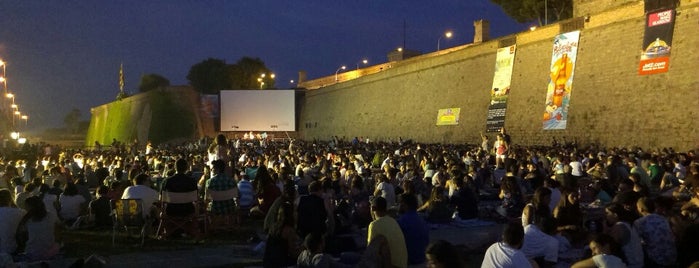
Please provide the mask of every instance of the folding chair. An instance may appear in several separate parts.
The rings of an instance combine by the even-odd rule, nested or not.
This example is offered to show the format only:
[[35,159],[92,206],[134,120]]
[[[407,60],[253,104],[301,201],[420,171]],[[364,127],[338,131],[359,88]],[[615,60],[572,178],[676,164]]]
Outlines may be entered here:
[[[188,230],[187,225],[193,223],[195,228],[198,228],[198,224],[200,220],[205,220],[205,218],[201,218],[199,211],[200,202],[199,201],[198,191],[194,191],[181,193],[164,191],[161,195],[161,210],[157,232],[157,235],[162,238],[166,238],[174,230],[179,229]],[[190,203],[194,205],[194,213],[190,214],[191,215],[179,216],[167,215],[167,208],[168,204],[187,204]],[[204,224],[204,231],[206,234],[206,224]]]
[[127,232],[127,236],[131,236],[131,230],[139,230],[140,245],[143,246],[145,241],[147,222],[143,215],[143,204],[141,199],[122,199],[114,201],[112,208],[114,219],[112,234],[112,245],[115,246],[117,232],[122,230]]
[[210,209],[214,202],[221,201],[230,201],[232,208],[229,213],[221,214],[217,214],[213,211],[207,210],[208,218],[208,230],[217,230],[232,231],[235,227],[234,223],[236,223],[237,219],[237,215],[235,207],[235,199],[238,195],[237,188],[230,188],[232,189],[221,191],[215,191],[206,189],[205,198],[210,205]]

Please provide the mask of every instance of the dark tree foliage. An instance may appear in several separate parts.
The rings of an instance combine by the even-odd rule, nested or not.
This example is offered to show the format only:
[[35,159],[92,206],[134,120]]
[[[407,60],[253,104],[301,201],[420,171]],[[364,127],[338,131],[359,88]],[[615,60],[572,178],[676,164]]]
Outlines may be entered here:
[[72,133],[77,133],[79,126],[81,114],[80,110],[76,108],[73,108],[69,113],[65,115],[64,120],[64,125],[65,123],[67,129]]
[[[571,18],[573,13],[573,7],[572,0],[490,0],[501,7],[505,13],[517,21],[521,23],[536,21],[539,26],[544,25],[546,21],[550,23]],[[548,14],[548,20],[545,19]]]
[[[233,82],[233,88],[238,89],[272,88],[274,87],[274,80],[271,76],[270,70],[266,67],[264,62],[258,58],[243,57],[232,66],[231,78]],[[264,82],[262,88],[260,82]],[[262,73],[266,76],[261,77]]]
[[160,75],[156,74],[147,74],[142,76],[140,82],[139,87],[139,91],[141,92],[145,92],[156,89],[168,87],[170,85],[170,81],[164,77]]
[[218,94],[219,91],[223,89],[230,89],[232,84],[231,82],[230,75],[231,67],[222,60],[210,58],[192,66],[187,76],[187,78],[192,86],[204,94]]

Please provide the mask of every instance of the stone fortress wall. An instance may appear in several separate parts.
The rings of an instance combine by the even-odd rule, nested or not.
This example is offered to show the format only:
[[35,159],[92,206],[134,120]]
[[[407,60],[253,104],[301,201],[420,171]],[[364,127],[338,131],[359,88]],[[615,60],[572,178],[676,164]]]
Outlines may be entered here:
[[[594,142],[606,146],[640,146],[644,148],[672,147],[683,151],[699,147],[699,44],[699,0],[678,0],[669,72],[640,76],[638,71],[645,26],[644,2],[636,0],[575,0],[575,18],[554,24],[480,43],[469,44],[340,74],[337,83],[335,75],[302,82],[298,86],[308,88],[301,105],[297,126],[300,138],[328,140],[331,136],[367,137],[373,140],[396,140],[400,137],[413,139],[419,142],[480,143],[479,131],[485,131],[486,121],[497,48],[516,43],[517,48],[505,124],[515,143],[525,145],[549,145],[553,138],[575,140],[583,144]],[[567,126],[565,130],[542,130],[542,124],[553,40],[556,35],[577,29],[581,30]],[[437,111],[444,108],[462,108],[459,124],[455,126],[436,126]]]

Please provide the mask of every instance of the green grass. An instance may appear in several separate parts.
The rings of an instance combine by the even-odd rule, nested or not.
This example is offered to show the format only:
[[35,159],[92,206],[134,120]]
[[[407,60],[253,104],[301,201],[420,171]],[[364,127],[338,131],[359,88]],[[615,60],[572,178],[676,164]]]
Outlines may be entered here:
[[[170,238],[166,240],[158,240],[150,236],[146,238],[145,245],[141,248],[139,239],[136,235],[130,236],[123,232],[119,233],[117,237],[116,244],[112,246],[112,228],[98,230],[94,229],[64,230],[60,231],[60,239],[63,243],[64,256],[67,258],[82,258],[94,254],[105,256],[109,256],[133,253],[168,251],[188,250],[196,248],[213,248],[234,245],[238,245],[249,246],[250,244],[247,240],[253,235],[262,224],[262,220],[250,220],[243,223],[237,230],[230,232],[212,232],[207,235],[203,243],[195,243],[192,239],[186,238]],[[230,253],[253,259],[262,259],[251,252],[242,251]],[[261,260],[258,264],[254,263],[243,263],[240,267],[255,265],[261,265]]]

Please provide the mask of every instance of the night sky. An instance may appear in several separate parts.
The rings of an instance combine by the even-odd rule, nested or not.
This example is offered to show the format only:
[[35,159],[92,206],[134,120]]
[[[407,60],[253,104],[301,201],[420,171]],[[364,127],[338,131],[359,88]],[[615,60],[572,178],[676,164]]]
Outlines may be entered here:
[[310,79],[334,74],[340,65],[345,65],[352,69],[365,58],[370,65],[386,62],[386,53],[403,45],[403,26],[405,21],[405,47],[426,53],[436,51],[438,38],[450,29],[454,34],[451,39],[441,39],[440,46],[444,48],[471,43],[473,39],[473,21],[483,18],[490,21],[492,38],[526,30],[529,25],[516,23],[488,0],[406,0],[294,1],[266,0],[248,1],[142,0],[72,1],[47,0],[43,1],[0,1],[0,58],[7,63],[8,90],[15,94],[21,111],[29,116],[29,129],[36,130],[63,126],[63,118],[74,107],[81,111],[83,120],[89,120],[90,108],[114,101],[119,89],[118,78],[119,65],[123,62],[127,92],[136,93],[141,74],[155,73],[168,78],[172,85],[188,85],[186,77],[191,66],[211,57],[234,63],[243,56],[259,57],[276,75],[278,88],[291,88],[290,80],[298,80],[298,70],[306,70]]

